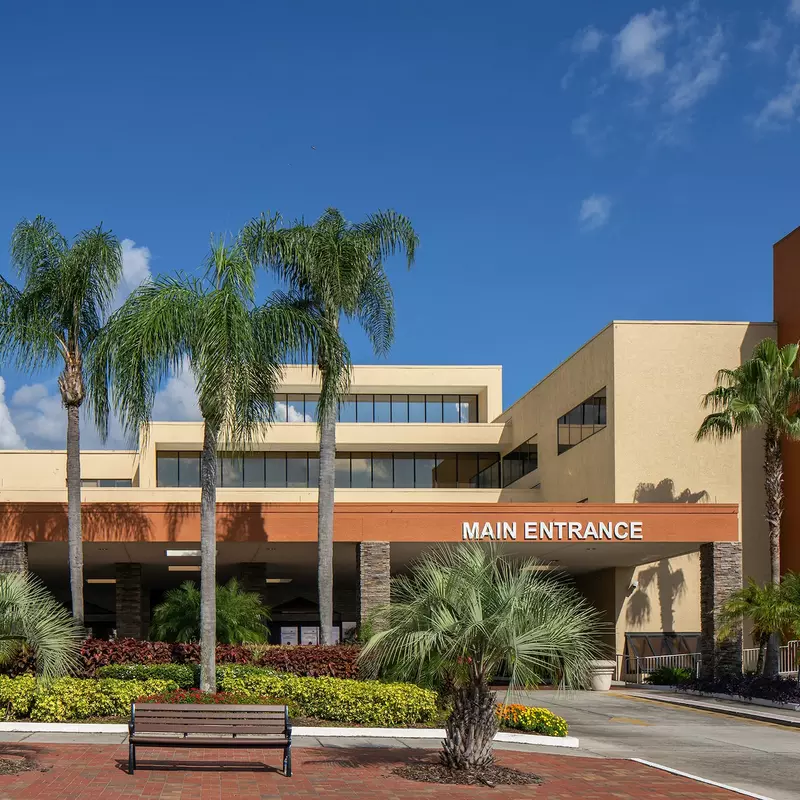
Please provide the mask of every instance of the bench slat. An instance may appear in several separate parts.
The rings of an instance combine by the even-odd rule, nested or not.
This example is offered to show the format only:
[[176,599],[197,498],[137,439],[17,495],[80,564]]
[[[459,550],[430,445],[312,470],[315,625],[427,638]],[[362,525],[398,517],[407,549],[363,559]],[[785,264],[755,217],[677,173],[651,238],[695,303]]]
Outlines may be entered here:
[[249,724],[235,725],[225,724],[221,722],[185,723],[166,723],[162,722],[154,723],[136,721],[135,732],[163,732],[198,733],[256,734],[286,734],[286,725],[255,725]]
[[211,738],[175,737],[171,736],[155,737],[134,735],[133,742],[136,746],[155,747],[163,746],[168,747],[190,747],[201,749],[208,747],[234,748],[238,747],[259,748],[284,748],[290,743],[288,738],[265,739],[261,738]]
[[249,712],[270,713],[283,715],[285,711],[285,706],[253,705],[243,705],[233,704],[229,705],[203,704],[192,705],[144,703],[144,704],[134,704],[137,713],[152,711],[163,712],[184,713],[199,710],[208,713]]

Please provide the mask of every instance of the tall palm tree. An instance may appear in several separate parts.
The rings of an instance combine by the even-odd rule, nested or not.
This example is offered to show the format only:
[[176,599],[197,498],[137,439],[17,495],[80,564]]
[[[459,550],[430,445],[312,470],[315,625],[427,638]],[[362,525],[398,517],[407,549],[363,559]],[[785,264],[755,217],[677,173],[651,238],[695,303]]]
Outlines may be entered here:
[[[716,387],[704,396],[703,405],[712,411],[703,421],[696,435],[698,441],[709,438],[725,441],[748,429],[758,429],[764,433],[765,508],[769,535],[770,579],[773,584],[780,584],[780,537],[783,500],[783,469],[781,449],[782,438],[800,439],[800,414],[797,409],[800,398],[800,379],[797,375],[798,344],[788,344],[780,348],[773,339],[765,339],[754,347],[752,357],[734,369],[722,369],[717,374]],[[766,674],[777,674],[779,666],[779,639],[774,633],[768,644]]]
[[36,577],[29,573],[11,573],[0,575],[0,664],[6,664],[13,660],[24,647],[32,651],[38,676],[45,681],[71,673],[77,668],[81,642],[84,634],[82,624],[72,616],[53,596]]
[[364,664],[376,671],[387,671],[395,679],[452,687],[453,707],[446,724],[447,735],[443,744],[442,763],[453,769],[483,769],[493,762],[492,741],[497,730],[494,694],[489,687],[502,668],[510,674],[510,691],[517,687],[534,687],[546,680],[565,688],[585,688],[590,682],[593,661],[605,653],[599,638],[606,628],[599,615],[560,574],[549,572],[535,559],[514,560],[500,554],[494,546],[468,545],[432,549],[410,568],[410,573],[392,578],[391,604],[378,612],[383,629],[372,636],[360,654]]
[[22,220],[13,230],[11,242],[11,261],[16,266],[23,283],[21,291],[0,277],[0,352],[11,358],[19,369],[25,371],[62,367],[58,382],[62,401],[67,413],[67,485],[69,566],[73,617],[82,624],[84,619],[82,534],[81,529],[80,409],[87,392],[85,360],[94,345],[122,274],[121,247],[115,235],[99,227],[81,232],[70,244],[51,221],[39,215],[33,220]]
[[[280,227],[278,218],[262,216],[251,221],[243,231],[244,246],[252,259],[274,273],[309,302],[321,317],[338,330],[341,319],[356,320],[367,335],[377,356],[385,354],[392,344],[394,333],[394,310],[392,290],[383,262],[397,251],[405,252],[408,266],[413,265],[418,238],[409,220],[394,211],[376,212],[360,223],[349,223],[338,210],[330,208],[312,226],[300,221],[289,227]],[[318,504],[318,586],[321,644],[330,644],[333,615],[333,539],[337,403],[317,409],[320,445]],[[323,392],[341,399],[348,389],[350,376],[336,363],[328,363],[325,353],[317,353]]]
[[[276,293],[260,306],[255,301],[255,269],[238,241],[230,245],[221,240],[212,244],[204,279],[166,276],[140,286],[109,320],[93,360],[93,403],[99,428],[105,431],[109,410],[108,386],[113,407],[129,434],[148,429],[155,394],[162,381],[187,363],[196,383],[199,409],[205,426],[200,465],[201,505],[201,688],[209,692],[215,689],[216,610],[215,606],[217,450],[220,443],[233,450],[247,448],[263,423],[272,421],[275,398],[285,360],[322,351],[336,365],[335,352],[344,364],[348,362],[337,333],[328,329],[308,303],[291,295]],[[332,402],[323,396],[321,403]]]

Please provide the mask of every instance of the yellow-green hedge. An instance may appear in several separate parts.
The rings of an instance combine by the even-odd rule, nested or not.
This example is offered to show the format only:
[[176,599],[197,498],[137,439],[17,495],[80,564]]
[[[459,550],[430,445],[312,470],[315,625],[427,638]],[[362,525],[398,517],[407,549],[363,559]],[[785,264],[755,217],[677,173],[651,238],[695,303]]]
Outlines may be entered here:
[[526,706],[519,704],[498,704],[496,708],[498,723],[501,727],[507,727],[548,736],[566,736],[568,732],[567,722],[561,717],[544,708]]
[[0,707],[4,719],[9,720],[28,717],[33,721],[54,722],[71,721],[93,717],[129,715],[131,702],[141,697],[175,689],[177,685],[174,681],[162,680],[130,681],[126,680],[62,678],[40,687],[33,676],[23,676],[12,678],[0,675]]
[[437,717],[437,696],[435,692],[411,684],[364,681],[326,677],[303,677],[287,674],[268,674],[256,668],[244,666],[231,666],[218,669],[219,690],[238,694],[261,695],[284,698],[295,705],[300,715],[320,719],[356,724],[380,726],[395,726],[430,722]]

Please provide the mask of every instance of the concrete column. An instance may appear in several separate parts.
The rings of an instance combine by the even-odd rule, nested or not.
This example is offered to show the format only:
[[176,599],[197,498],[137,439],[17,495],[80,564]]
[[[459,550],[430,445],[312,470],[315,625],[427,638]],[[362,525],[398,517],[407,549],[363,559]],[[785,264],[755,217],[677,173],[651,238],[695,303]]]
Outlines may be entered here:
[[116,563],[116,622],[117,638],[124,638],[128,637],[141,638],[142,634],[142,605],[141,564],[137,563]]
[[717,542],[702,545],[700,549],[701,635],[700,647],[701,653],[701,675],[707,678],[720,677],[726,674],[742,674],[742,627],[740,623],[733,637],[721,643],[717,638],[720,626],[718,616],[721,605],[733,592],[742,588],[742,547],[740,542]]
[[23,542],[5,542],[0,544],[0,573],[24,572],[28,572],[28,565],[27,544]]
[[266,604],[267,596],[267,587],[266,583],[267,571],[267,564],[263,562],[251,562],[241,564],[240,569],[240,584],[242,589],[247,592],[252,592],[256,593],[260,596],[262,603]]
[[390,542],[367,541],[357,544],[358,600],[358,621],[359,627],[363,626],[374,610],[389,603],[390,597]]

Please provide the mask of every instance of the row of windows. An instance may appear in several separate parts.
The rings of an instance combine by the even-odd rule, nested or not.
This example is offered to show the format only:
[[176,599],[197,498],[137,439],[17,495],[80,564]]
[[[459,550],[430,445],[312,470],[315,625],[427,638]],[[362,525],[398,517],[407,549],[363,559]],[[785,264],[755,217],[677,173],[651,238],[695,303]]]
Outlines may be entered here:
[[[338,422],[410,423],[478,423],[478,399],[476,395],[354,394],[345,397],[339,406]],[[276,396],[275,420],[279,422],[316,422],[319,394],[284,394]]]
[[562,454],[590,436],[606,427],[607,421],[606,388],[600,391],[580,404],[558,419],[557,439],[558,443],[558,455]]
[[128,488],[132,487],[132,479],[114,478],[106,478],[102,479],[81,479],[81,487],[98,488]]
[[538,468],[538,446],[536,442],[537,437],[535,435],[503,457],[503,487],[507,487],[512,483]]
[[[335,461],[335,485],[340,488],[500,488],[500,459],[497,453],[337,453]],[[221,488],[314,488],[318,487],[319,469],[318,452],[271,452],[240,455],[222,454],[218,459],[217,483]],[[196,451],[162,451],[157,454],[157,485],[164,487],[198,487],[200,483],[200,453]]]

